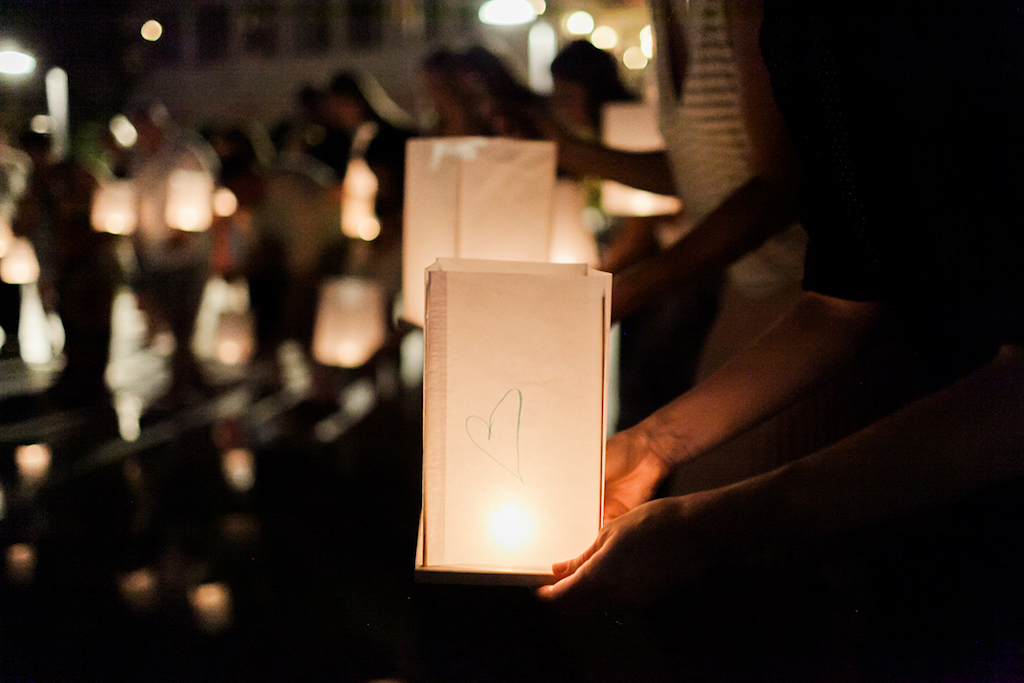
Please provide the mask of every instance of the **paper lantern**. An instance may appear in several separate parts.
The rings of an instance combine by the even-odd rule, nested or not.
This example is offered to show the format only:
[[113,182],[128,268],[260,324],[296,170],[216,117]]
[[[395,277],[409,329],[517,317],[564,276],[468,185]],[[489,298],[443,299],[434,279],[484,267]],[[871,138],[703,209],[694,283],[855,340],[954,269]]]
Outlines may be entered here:
[[363,158],[354,158],[348,164],[342,187],[341,212],[341,225],[343,234],[348,237],[371,241],[380,234],[380,224],[375,212],[375,206],[378,184],[376,177]]
[[559,179],[555,187],[553,228],[549,259],[553,263],[584,263],[597,266],[598,260],[597,244],[593,233],[584,222],[584,215],[587,208],[585,189],[578,182],[567,179]]
[[550,564],[579,555],[595,539],[601,523],[608,366],[611,276],[580,264],[516,263],[442,258],[427,270],[427,309],[425,335],[423,504],[417,567],[420,579],[538,583],[550,578]]
[[127,179],[114,179],[101,182],[94,191],[91,213],[91,224],[96,231],[120,235],[132,234],[137,226],[138,218],[138,197],[134,181]]
[[0,280],[10,284],[29,284],[37,281],[40,274],[40,267],[34,249],[28,239],[23,237],[13,239],[5,255],[0,261]]
[[557,147],[551,142],[472,137],[412,139],[407,146],[403,249],[403,317],[414,324],[423,325],[424,270],[440,257],[454,257],[524,261],[546,261],[549,255]]
[[168,180],[165,210],[165,220],[169,227],[190,232],[197,232],[206,230],[211,226],[213,218],[213,205],[214,179],[208,172],[179,169],[173,172]]
[[386,332],[385,300],[382,286],[368,279],[352,277],[331,278],[321,286],[312,350],[315,360],[321,364],[351,368],[362,366],[379,350],[385,340]]
[[[602,135],[604,144],[609,147],[626,151],[643,152],[662,150],[665,145],[658,126],[655,108],[647,103],[607,103],[602,110]],[[601,195],[602,208],[610,215],[637,216],[671,215],[679,212],[682,207],[678,198],[631,188],[613,181],[603,181]]]
[[248,289],[244,281],[228,282],[220,278],[212,278],[207,284],[197,317],[196,328],[192,348],[196,356],[205,360],[213,360],[226,365],[239,365],[248,362],[254,353],[255,341],[254,320],[250,307]]

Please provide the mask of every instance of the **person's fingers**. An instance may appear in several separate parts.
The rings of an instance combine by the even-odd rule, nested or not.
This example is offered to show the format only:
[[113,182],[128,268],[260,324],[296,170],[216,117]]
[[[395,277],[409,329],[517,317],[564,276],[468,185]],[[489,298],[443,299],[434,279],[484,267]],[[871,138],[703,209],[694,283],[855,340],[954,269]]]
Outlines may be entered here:
[[586,553],[575,560],[568,562],[570,566],[574,566],[572,571],[555,583],[538,589],[537,595],[541,600],[556,602],[576,610],[586,609],[594,605],[601,595],[600,582],[595,567],[600,558],[601,554],[600,549],[594,553]]

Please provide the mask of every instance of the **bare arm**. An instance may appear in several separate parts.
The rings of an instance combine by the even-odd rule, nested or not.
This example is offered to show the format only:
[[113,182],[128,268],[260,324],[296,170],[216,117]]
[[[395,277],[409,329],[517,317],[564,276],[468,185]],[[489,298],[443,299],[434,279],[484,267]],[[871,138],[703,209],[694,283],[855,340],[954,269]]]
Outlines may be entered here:
[[849,301],[807,292],[795,306],[751,345],[739,353],[708,378],[637,425],[616,435],[608,442],[605,501],[605,519],[611,519],[650,499],[657,484],[676,465],[711,449],[783,408],[808,387],[851,358],[864,343],[881,314],[879,304]]
[[558,582],[539,591],[541,597],[587,606],[631,606],[652,602],[673,587],[705,571],[721,558],[741,556],[785,543],[815,538],[888,520],[949,503],[993,485],[1024,476],[1024,348],[1007,346],[986,366],[952,384],[909,405],[843,441],[773,471],[722,488],[646,503],[605,525],[595,543],[579,557],[552,567]]
[[613,288],[613,317],[618,318],[633,311],[668,289],[693,282],[731,263],[795,221],[797,212],[798,168],[781,113],[776,106],[767,70],[760,55],[758,35],[762,17],[761,3],[747,0],[730,0],[726,5],[730,37],[738,72],[742,113],[751,144],[753,175],[748,182],[731,193],[685,237],[670,248],[616,275]]

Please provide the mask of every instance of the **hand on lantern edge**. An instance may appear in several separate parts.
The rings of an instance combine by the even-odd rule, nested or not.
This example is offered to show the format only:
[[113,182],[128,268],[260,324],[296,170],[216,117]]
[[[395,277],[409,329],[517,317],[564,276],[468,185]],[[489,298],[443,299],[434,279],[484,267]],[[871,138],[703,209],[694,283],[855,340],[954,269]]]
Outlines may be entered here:
[[634,608],[651,605],[674,589],[704,572],[713,560],[709,544],[694,513],[699,507],[697,495],[660,499],[646,503],[618,517],[604,526],[593,544],[579,557],[553,565],[552,570],[557,582],[537,589],[537,597],[584,612],[599,609]]
[[656,488],[671,470],[669,464],[650,451],[648,438],[639,426],[615,434],[607,441],[606,452],[604,507],[604,524],[648,501],[653,497]]

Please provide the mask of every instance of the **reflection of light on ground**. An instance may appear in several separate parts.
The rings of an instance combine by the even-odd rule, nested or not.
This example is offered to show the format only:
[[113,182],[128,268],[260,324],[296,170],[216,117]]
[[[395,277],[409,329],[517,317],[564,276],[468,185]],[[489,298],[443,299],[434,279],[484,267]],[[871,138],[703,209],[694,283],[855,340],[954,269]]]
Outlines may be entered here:
[[501,548],[505,550],[517,550],[526,546],[533,539],[534,526],[532,517],[528,511],[517,505],[509,503],[492,512],[488,521],[488,527],[492,541]]
[[158,585],[156,573],[152,569],[142,568],[133,571],[122,577],[119,583],[120,592],[125,602],[132,608],[139,611],[146,611],[152,609],[156,602]]
[[232,489],[241,492],[249,491],[255,484],[255,462],[252,452],[243,448],[233,448],[226,451],[222,456],[222,471],[227,482]]
[[32,545],[25,543],[17,543],[7,547],[6,561],[8,576],[13,583],[27,583],[31,581],[34,575],[36,564],[36,551]]
[[30,485],[38,482],[45,478],[50,469],[51,455],[48,447],[44,443],[18,446],[15,453],[15,460],[19,474],[23,482]]
[[223,583],[208,583],[196,587],[191,591],[190,600],[195,616],[200,627],[205,631],[212,633],[222,631],[231,625],[231,598],[230,589]]

